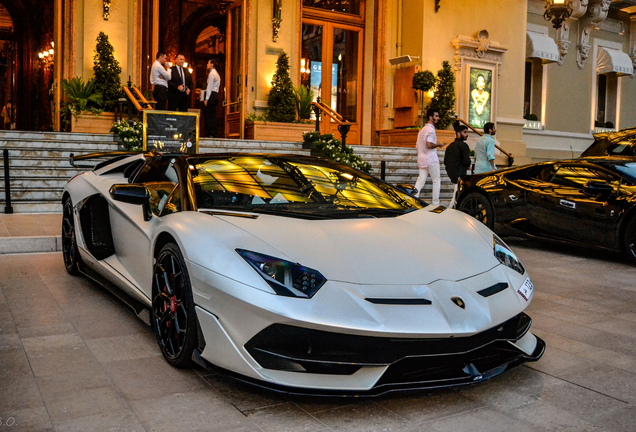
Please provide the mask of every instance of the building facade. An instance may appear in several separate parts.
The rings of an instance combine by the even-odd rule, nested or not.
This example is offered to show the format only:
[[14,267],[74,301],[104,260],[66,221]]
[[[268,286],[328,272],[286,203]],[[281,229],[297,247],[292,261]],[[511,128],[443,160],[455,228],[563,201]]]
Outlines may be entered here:
[[[479,130],[487,120],[497,124],[499,145],[516,156],[518,163],[535,158],[562,157],[581,152],[591,141],[593,131],[636,126],[636,81],[632,80],[635,45],[636,0],[570,0],[572,15],[558,31],[544,17],[544,0],[395,0],[0,0],[0,45],[4,47],[0,59],[7,58],[7,68],[0,80],[0,103],[18,95],[14,121],[19,129],[59,129],[60,79],[78,76],[91,79],[95,44],[99,31],[107,34],[122,68],[122,84],[129,80],[144,91],[151,91],[148,76],[156,51],[165,51],[172,60],[181,52],[191,67],[197,90],[205,86],[207,60],[216,59],[222,82],[217,117],[224,137],[243,137],[246,115],[264,112],[278,54],[283,51],[289,55],[293,84],[306,86],[353,125],[346,142],[353,144],[380,144],[379,132],[420,125],[422,110],[430,104],[430,96],[410,89],[410,77],[418,70],[438,71],[446,60],[452,65],[456,80],[456,114]],[[202,108],[196,90],[191,95],[190,107]],[[324,129],[335,133],[335,124],[326,120]],[[50,50],[50,56],[37,55]]]

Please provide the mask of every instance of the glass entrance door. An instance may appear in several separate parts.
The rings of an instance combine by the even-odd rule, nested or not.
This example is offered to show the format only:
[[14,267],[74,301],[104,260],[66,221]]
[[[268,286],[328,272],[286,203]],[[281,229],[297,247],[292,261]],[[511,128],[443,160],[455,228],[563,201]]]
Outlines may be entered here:
[[244,92],[245,68],[244,57],[243,28],[244,23],[243,10],[244,6],[235,4],[228,10],[227,45],[226,69],[227,80],[225,84],[225,99],[223,104],[225,111],[225,137],[242,139],[244,136]]
[[[337,23],[315,20],[304,20],[302,29],[301,56],[301,83],[312,90],[314,94],[314,100],[318,97],[353,125],[347,137],[347,144],[360,144],[360,137],[362,70],[361,56],[362,50],[362,29]],[[337,123],[323,114],[321,121],[321,133],[333,133],[336,137],[340,136],[337,127]]]

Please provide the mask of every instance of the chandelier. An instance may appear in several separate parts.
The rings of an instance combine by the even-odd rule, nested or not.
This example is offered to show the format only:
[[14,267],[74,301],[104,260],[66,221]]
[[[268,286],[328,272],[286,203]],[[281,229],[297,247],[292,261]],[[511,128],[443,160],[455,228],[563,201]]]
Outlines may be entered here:
[[571,1],[569,0],[546,0],[546,10],[544,14],[545,21],[552,21],[554,29],[559,29],[564,21],[565,21],[571,16],[572,12]]

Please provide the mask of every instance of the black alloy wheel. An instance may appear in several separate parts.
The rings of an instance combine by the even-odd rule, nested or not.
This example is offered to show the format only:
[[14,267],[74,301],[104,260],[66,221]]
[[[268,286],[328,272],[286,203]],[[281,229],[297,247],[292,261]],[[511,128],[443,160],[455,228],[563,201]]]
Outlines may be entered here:
[[180,368],[191,367],[193,350],[197,347],[197,327],[191,285],[184,258],[176,244],[168,243],[161,249],[154,266],[152,298],[153,321],[156,337],[164,358],[173,366]]
[[492,206],[486,196],[478,192],[472,192],[462,199],[460,203],[458,204],[457,209],[473,217],[481,222],[489,228],[494,229],[494,215]]
[[632,264],[636,264],[636,216],[634,216],[628,223],[626,228],[622,240],[622,248],[625,253]]
[[73,210],[73,206],[71,198],[67,196],[63,203],[62,236],[62,248],[64,264],[67,272],[72,275],[79,275],[79,270],[78,265],[81,261],[81,259],[77,246]]

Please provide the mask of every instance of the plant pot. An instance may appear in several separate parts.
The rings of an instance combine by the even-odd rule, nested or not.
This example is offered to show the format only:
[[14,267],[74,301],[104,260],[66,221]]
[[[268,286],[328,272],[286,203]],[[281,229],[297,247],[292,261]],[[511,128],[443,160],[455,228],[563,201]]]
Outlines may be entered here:
[[79,115],[71,115],[71,131],[78,133],[101,133],[105,134],[109,133],[112,126],[115,121],[115,113],[104,112],[97,115],[95,114],[85,112]]
[[314,124],[302,123],[285,123],[271,122],[256,121],[252,122],[246,122],[245,127],[245,138],[252,140],[270,141],[291,142],[303,142],[303,134],[315,129]]

